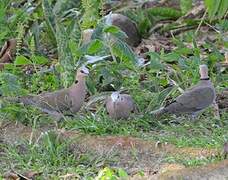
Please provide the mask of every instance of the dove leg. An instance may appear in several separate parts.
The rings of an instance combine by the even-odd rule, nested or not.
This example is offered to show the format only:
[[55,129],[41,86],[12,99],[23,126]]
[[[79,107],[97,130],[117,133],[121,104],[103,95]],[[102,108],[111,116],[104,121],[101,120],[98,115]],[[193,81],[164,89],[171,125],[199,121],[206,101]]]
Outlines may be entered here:
[[53,117],[56,121],[60,121],[63,117],[64,119],[64,115],[62,113],[55,111],[43,108],[39,108],[42,112],[46,113]]
[[194,123],[197,119],[198,114],[202,111],[195,111],[197,112],[193,112],[190,116],[190,121],[191,119]]
[[56,111],[43,110],[47,112],[46,113],[50,115],[54,120],[55,125],[56,129],[57,131],[58,129],[58,124],[62,119],[63,121],[64,115],[63,114]]
[[193,119],[191,120],[196,120],[196,118],[198,114],[199,113],[192,113],[191,118]]
[[47,109],[42,108],[38,108],[43,112],[46,113],[51,116],[54,120],[56,128],[57,130],[58,128],[58,122],[60,122],[64,117],[64,115],[62,113],[55,111]]

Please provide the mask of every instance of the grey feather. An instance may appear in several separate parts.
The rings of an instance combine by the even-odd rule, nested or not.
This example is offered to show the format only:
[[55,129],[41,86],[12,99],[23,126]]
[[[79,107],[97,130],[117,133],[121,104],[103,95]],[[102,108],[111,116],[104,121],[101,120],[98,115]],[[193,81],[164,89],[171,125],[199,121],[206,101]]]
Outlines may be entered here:
[[113,101],[111,97],[108,97],[106,101],[106,108],[108,113],[111,118],[118,119],[127,119],[130,115],[131,113],[136,111],[136,105],[135,105],[133,100],[131,96],[126,94],[119,94],[119,95],[116,101]]
[[49,114],[63,113],[65,111],[70,111],[73,113],[75,113],[79,111],[84,102],[85,97],[86,93],[86,89],[85,78],[88,74],[88,69],[85,73],[81,68],[77,71],[76,77],[77,81],[77,83],[72,84],[72,86],[68,88],[59,90],[52,92],[45,92],[38,95],[31,95],[22,97],[18,97],[6,98],[5,99],[11,102],[19,102],[24,104],[25,105],[32,105]]
[[216,93],[213,85],[209,79],[210,78],[206,79],[203,79],[196,85],[192,87],[187,90],[181,95],[176,98],[176,100],[164,107],[158,110],[153,112],[154,115],[159,116],[165,114],[191,114],[193,115],[200,111],[201,111],[208,107],[214,102],[216,97]]

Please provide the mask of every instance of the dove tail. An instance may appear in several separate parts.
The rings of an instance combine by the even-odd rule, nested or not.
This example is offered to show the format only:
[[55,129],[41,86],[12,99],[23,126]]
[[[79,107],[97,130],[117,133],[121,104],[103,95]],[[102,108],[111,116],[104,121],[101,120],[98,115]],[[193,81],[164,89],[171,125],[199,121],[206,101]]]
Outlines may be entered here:
[[33,105],[34,103],[31,97],[29,96],[25,96],[27,97],[20,97],[19,100],[20,98],[20,103],[23,103],[25,105]]
[[11,103],[20,103],[20,98],[18,97],[3,97],[3,100],[6,101],[10,102]]
[[4,101],[5,100],[11,103],[23,103],[25,105],[31,105],[32,103],[30,98],[28,97],[4,97]]

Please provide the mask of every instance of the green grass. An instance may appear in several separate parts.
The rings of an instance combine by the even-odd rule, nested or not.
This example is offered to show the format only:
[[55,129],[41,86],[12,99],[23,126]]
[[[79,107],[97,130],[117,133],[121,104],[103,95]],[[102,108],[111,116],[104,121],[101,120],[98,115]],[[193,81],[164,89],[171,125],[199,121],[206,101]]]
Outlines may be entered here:
[[[59,124],[60,127],[68,130],[76,130],[82,133],[87,134],[103,136],[110,135],[120,135],[137,137],[144,140],[166,142],[181,148],[186,147],[196,147],[208,149],[214,148],[217,149],[222,149],[223,144],[228,138],[228,113],[223,113],[220,120],[214,119],[210,109],[207,110],[194,121],[192,121],[187,117],[165,116],[159,119],[155,119],[149,115],[138,114],[127,120],[115,120],[111,119],[106,115],[105,111],[101,109],[97,114],[93,115],[89,114],[77,115],[74,119],[68,118]],[[72,174],[76,174],[82,178],[87,179],[93,179],[104,168],[109,166],[113,159],[112,157],[98,156],[88,151],[73,155],[68,146],[70,142],[66,141],[60,141],[53,133],[44,134],[39,143],[29,145],[28,142],[18,142],[18,146],[12,145],[0,145],[4,152],[4,156],[0,158],[1,163],[0,168],[0,173],[4,173],[12,167],[20,172],[30,171],[41,172],[43,173],[37,178],[42,180],[45,176],[53,180],[68,173]],[[168,155],[163,160],[163,162],[184,164],[183,165],[189,167],[199,166],[219,161],[223,158],[219,156],[200,158],[192,158],[184,156]],[[38,112],[31,109],[22,112],[27,114],[27,118],[22,118],[21,122],[29,126],[42,128],[55,122],[46,116],[38,116]],[[51,125],[52,129],[55,126]]]
[[81,153],[74,155],[70,152],[69,147],[67,142],[60,142],[56,136],[51,133],[43,135],[41,142],[42,143],[30,145],[26,142],[22,142],[16,146],[10,145],[3,147],[5,156],[1,158],[4,163],[1,163],[0,173],[3,173],[12,168],[17,170],[19,172],[33,171],[34,172],[41,172],[42,174],[39,179],[48,178],[56,178],[61,175],[65,175],[68,173],[78,174],[76,175],[88,179],[92,179],[104,165],[109,160],[105,157],[95,157],[92,153]]
[[[198,120],[194,123],[182,117],[181,121],[176,122],[174,117],[169,117],[169,121],[164,120],[156,121],[148,117],[142,117],[138,119],[125,120],[115,121],[107,118],[105,115],[96,117],[88,116],[84,116],[84,119],[73,119],[63,123],[62,127],[72,130],[79,130],[85,134],[106,135],[130,135],[144,139],[171,143],[179,147],[191,147],[214,148],[220,148],[228,137],[227,128],[228,130],[227,114],[224,114],[221,120],[209,119],[201,115]],[[73,156],[67,146],[69,142],[61,142],[52,134],[47,134],[43,136],[41,143],[30,145],[28,143],[24,142],[15,147],[10,145],[2,147],[5,151],[4,162],[6,163],[1,163],[1,173],[3,173],[13,165],[14,168],[20,171],[31,170],[38,172],[42,172],[42,176],[39,178],[46,177],[54,178],[69,173],[77,174],[88,179],[95,177],[99,171],[111,162],[111,157],[107,159],[107,157],[96,157],[91,153],[87,152]],[[199,159],[185,157],[181,156],[168,156],[163,160],[170,163],[178,163],[191,167],[203,165],[221,160],[218,156]],[[24,146],[25,152],[21,153],[21,151]]]
[[[205,147],[210,148],[221,147],[224,141],[228,139],[228,121],[227,123],[228,114],[226,113],[223,114],[220,120],[213,118],[212,112],[207,112],[199,116],[196,120],[192,121],[193,120],[183,117],[166,117],[162,120],[163,119],[154,119],[150,116],[146,115],[142,117],[138,116],[137,115],[127,120],[114,120],[110,119],[105,115],[99,115],[82,117],[67,121],[62,127],[69,129],[79,130],[83,132],[98,135],[129,135],[164,142],[168,142],[176,145],[179,147]],[[208,118],[209,115],[212,118]]]
[[228,138],[228,123],[227,119],[228,117],[228,113],[224,114],[220,120],[215,119],[213,118],[203,117],[201,116],[196,122],[192,122],[188,120],[185,120],[179,124],[174,124],[164,125],[162,126],[162,130],[156,134],[153,138],[153,139],[158,140],[162,142],[168,142],[174,144],[179,147],[199,147],[204,148],[202,147],[211,148],[218,148],[222,146],[223,146],[224,140],[225,142]]
[[195,158],[191,158],[184,156],[180,155],[178,156],[167,156],[164,161],[170,163],[175,163],[182,164],[186,167],[193,167],[206,165],[210,163],[214,163],[218,162],[222,160],[222,157],[221,156],[207,157]]
[[[224,61],[224,55],[221,51],[221,47],[227,48],[227,41],[222,38],[227,28],[220,21],[216,26],[219,30],[212,39],[217,38],[212,44],[204,31],[198,34],[204,34],[208,40],[202,43],[202,38],[195,37],[195,30],[184,32],[180,35],[166,40],[168,49],[163,48],[158,52],[150,52],[149,60],[151,64],[144,68],[133,65],[134,56],[124,43],[115,50],[108,46],[114,53],[116,61],[100,61],[91,67],[90,78],[86,79],[90,96],[99,96],[111,86],[117,90],[124,88],[130,93],[139,107],[141,113],[133,116],[127,120],[113,120],[107,116],[103,105],[96,104],[97,112],[94,114],[83,111],[74,118],[69,118],[59,123],[59,127],[68,130],[76,130],[86,134],[102,136],[113,135],[131,136],[140,138],[144,140],[166,142],[174,145],[180,148],[191,147],[210,149],[222,149],[223,143],[228,140],[228,113],[223,113],[220,120],[215,120],[209,108],[193,122],[186,117],[179,117],[169,116],[156,119],[147,113],[157,108],[167,100],[173,99],[180,94],[175,86],[170,86],[170,79],[174,80],[180,88],[185,89],[197,82],[199,78],[198,65],[202,63],[208,64],[210,76],[217,90],[227,87],[227,70],[218,71],[217,63]],[[31,3],[16,7],[4,0],[0,7],[1,35],[1,45],[10,37],[24,42],[16,48],[18,52],[32,62],[36,59],[41,60],[30,69],[35,72],[26,75],[24,67],[12,64],[0,73],[0,93],[4,96],[16,96],[28,93],[37,94],[44,91],[51,91],[61,88],[59,84],[66,84],[73,79],[69,72],[74,69],[72,63],[79,64],[81,60],[85,61],[84,54],[100,56],[111,55],[105,46],[108,42],[100,40],[104,48],[93,46],[79,47],[81,32],[78,31],[88,23],[88,27],[93,27],[95,21],[90,22],[92,17],[99,21],[98,17],[89,16],[82,13],[96,14],[100,10],[96,7],[84,6],[92,11],[82,11],[80,6],[71,4],[73,2],[61,2],[57,6],[61,12],[53,12],[49,9],[47,0],[41,1],[46,3],[41,6]],[[25,140],[16,144],[2,144],[0,138],[0,176],[11,169],[15,169],[19,172],[34,171],[43,173],[36,179],[59,179],[59,175],[73,174],[83,179],[92,179],[102,172],[104,176],[114,179],[127,175],[122,170],[109,168],[115,158],[104,156],[99,156],[89,151],[73,154],[69,148],[70,141],[60,141],[53,133],[43,135],[39,142],[30,144]],[[51,118],[32,107],[26,107],[16,104],[1,103],[0,118],[22,123],[28,127],[54,129],[55,123]],[[178,163],[192,167],[204,165],[222,160],[221,156],[216,156],[204,158],[191,158],[183,156],[166,155],[163,161],[170,163]],[[54,66],[55,72],[39,73],[41,69],[49,68],[50,65]],[[79,10],[83,18],[75,17],[75,10]],[[33,6],[39,8],[33,12],[27,11]],[[40,61],[46,59],[48,64]],[[95,52],[89,52],[88,47]],[[23,53],[24,45],[27,50]],[[54,0],[50,7],[54,7]],[[41,56],[45,51],[45,57]],[[58,57],[58,63],[54,57]]]

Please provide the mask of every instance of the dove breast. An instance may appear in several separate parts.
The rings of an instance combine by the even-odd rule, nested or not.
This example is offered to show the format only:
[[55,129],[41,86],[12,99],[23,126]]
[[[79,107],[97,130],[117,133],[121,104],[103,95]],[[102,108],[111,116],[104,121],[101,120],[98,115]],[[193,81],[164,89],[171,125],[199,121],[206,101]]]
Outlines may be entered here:
[[108,97],[107,101],[106,102],[106,108],[108,113],[111,118],[118,119],[127,119],[130,115],[135,109],[135,105],[133,100],[130,95],[124,94],[120,94],[119,98],[114,103],[111,98],[112,97]]

